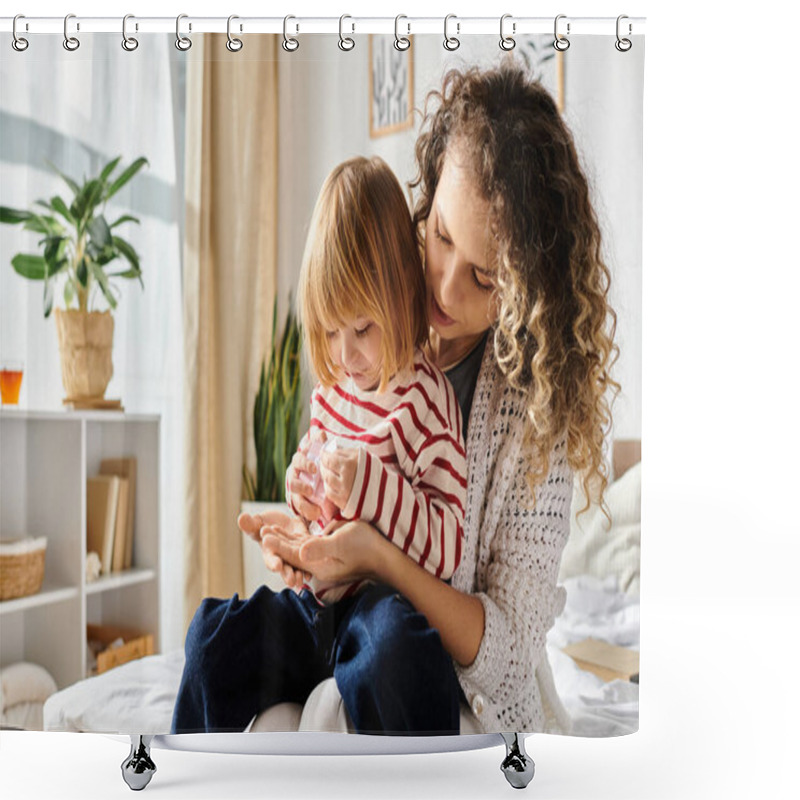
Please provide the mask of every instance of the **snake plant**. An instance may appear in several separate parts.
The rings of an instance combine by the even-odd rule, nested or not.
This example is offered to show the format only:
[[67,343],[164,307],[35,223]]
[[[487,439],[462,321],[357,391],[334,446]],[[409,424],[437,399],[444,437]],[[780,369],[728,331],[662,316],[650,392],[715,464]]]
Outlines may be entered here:
[[264,358],[262,361],[258,389],[253,407],[253,431],[256,455],[256,476],[243,464],[244,493],[247,499],[264,502],[279,502],[285,499],[285,473],[298,445],[300,421],[302,410],[300,365],[301,331],[290,304],[281,338],[277,340],[277,297],[273,309],[272,334],[272,348],[268,368]]
[[[140,222],[137,218],[126,214],[109,223],[104,216],[105,204],[149,161],[139,157],[117,176],[112,177],[122,157],[117,157],[105,165],[97,177],[86,179],[80,184],[47,162],[71,189],[73,197],[69,203],[58,195],[34,202],[41,210],[29,211],[0,206],[0,223],[23,224],[23,228],[42,235],[39,245],[43,251],[41,255],[18,253],[11,261],[14,270],[24,278],[44,281],[44,316],[49,317],[53,304],[55,279],[65,277],[63,299],[68,310],[75,301],[81,311],[89,310],[91,289],[96,285],[112,310],[117,304],[115,278],[138,279],[143,288],[139,258],[132,245],[112,232],[116,227],[126,222]],[[123,258],[127,264],[112,271],[115,260]]]

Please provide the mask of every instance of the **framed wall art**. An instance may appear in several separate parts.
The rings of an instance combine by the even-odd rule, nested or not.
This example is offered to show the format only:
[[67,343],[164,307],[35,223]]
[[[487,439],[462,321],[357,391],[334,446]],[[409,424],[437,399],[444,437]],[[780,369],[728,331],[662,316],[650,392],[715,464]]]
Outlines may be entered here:
[[413,46],[403,51],[395,49],[393,37],[369,35],[369,115],[370,137],[375,138],[411,128],[413,124],[414,82],[413,57]]

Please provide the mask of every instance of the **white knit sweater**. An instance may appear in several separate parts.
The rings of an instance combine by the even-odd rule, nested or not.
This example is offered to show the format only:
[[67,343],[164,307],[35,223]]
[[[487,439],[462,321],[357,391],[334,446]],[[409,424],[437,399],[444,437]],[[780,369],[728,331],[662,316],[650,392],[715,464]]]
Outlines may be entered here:
[[483,732],[569,732],[571,721],[557,695],[545,647],[547,633],[564,607],[567,592],[556,584],[560,559],[569,534],[569,517],[573,476],[567,462],[565,441],[558,444],[551,453],[549,475],[537,488],[535,508],[525,478],[526,457],[522,447],[525,413],[525,396],[508,385],[495,362],[491,332],[484,352],[468,424],[467,443],[468,498],[465,513],[463,558],[451,581],[455,588],[479,597],[485,612],[484,635],[475,661],[467,667],[456,666],[460,683]]

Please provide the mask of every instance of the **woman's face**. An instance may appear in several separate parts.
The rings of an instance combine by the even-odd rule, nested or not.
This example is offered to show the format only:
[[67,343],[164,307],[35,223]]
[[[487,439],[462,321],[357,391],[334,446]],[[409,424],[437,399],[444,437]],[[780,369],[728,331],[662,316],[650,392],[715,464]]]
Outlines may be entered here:
[[426,223],[425,249],[429,315],[431,325],[442,340],[453,340],[479,336],[496,320],[497,312],[494,291],[492,258],[488,225],[489,208],[470,172],[463,164],[463,156],[457,145],[451,145],[446,152],[442,170],[433,200],[431,211]]

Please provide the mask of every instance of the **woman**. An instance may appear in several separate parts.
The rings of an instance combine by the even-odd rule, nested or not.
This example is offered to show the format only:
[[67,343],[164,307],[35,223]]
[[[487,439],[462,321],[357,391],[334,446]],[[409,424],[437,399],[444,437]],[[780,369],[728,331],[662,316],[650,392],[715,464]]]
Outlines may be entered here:
[[[456,683],[484,732],[567,730],[570,723],[556,694],[545,650],[546,635],[564,605],[565,593],[556,583],[561,554],[568,536],[573,474],[600,500],[607,481],[603,455],[604,432],[610,422],[608,393],[617,387],[608,374],[616,352],[613,340],[615,317],[607,302],[609,273],[602,260],[599,229],[572,138],[548,93],[510,62],[496,69],[449,72],[416,146],[419,191],[414,214],[424,242],[431,334],[431,357],[453,382],[462,409],[467,447],[468,484],[461,563],[449,585],[431,576],[371,526],[363,523],[345,523],[326,537],[311,537],[299,522],[266,514],[258,523],[266,566],[282,574],[288,586],[300,585],[307,572],[327,582],[369,577],[391,588],[396,604],[416,613],[408,618],[437,634],[424,652],[398,646],[394,636],[383,646],[381,625],[374,628],[372,662],[381,665],[402,657],[402,673],[414,677],[440,645],[450,658],[436,662],[443,692]],[[371,686],[381,682],[380,670],[366,670],[341,693],[349,713],[358,717],[364,704],[374,702]],[[393,686],[392,697],[400,708],[414,697],[415,686]],[[432,727],[444,731],[453,728],[452,715]]]

